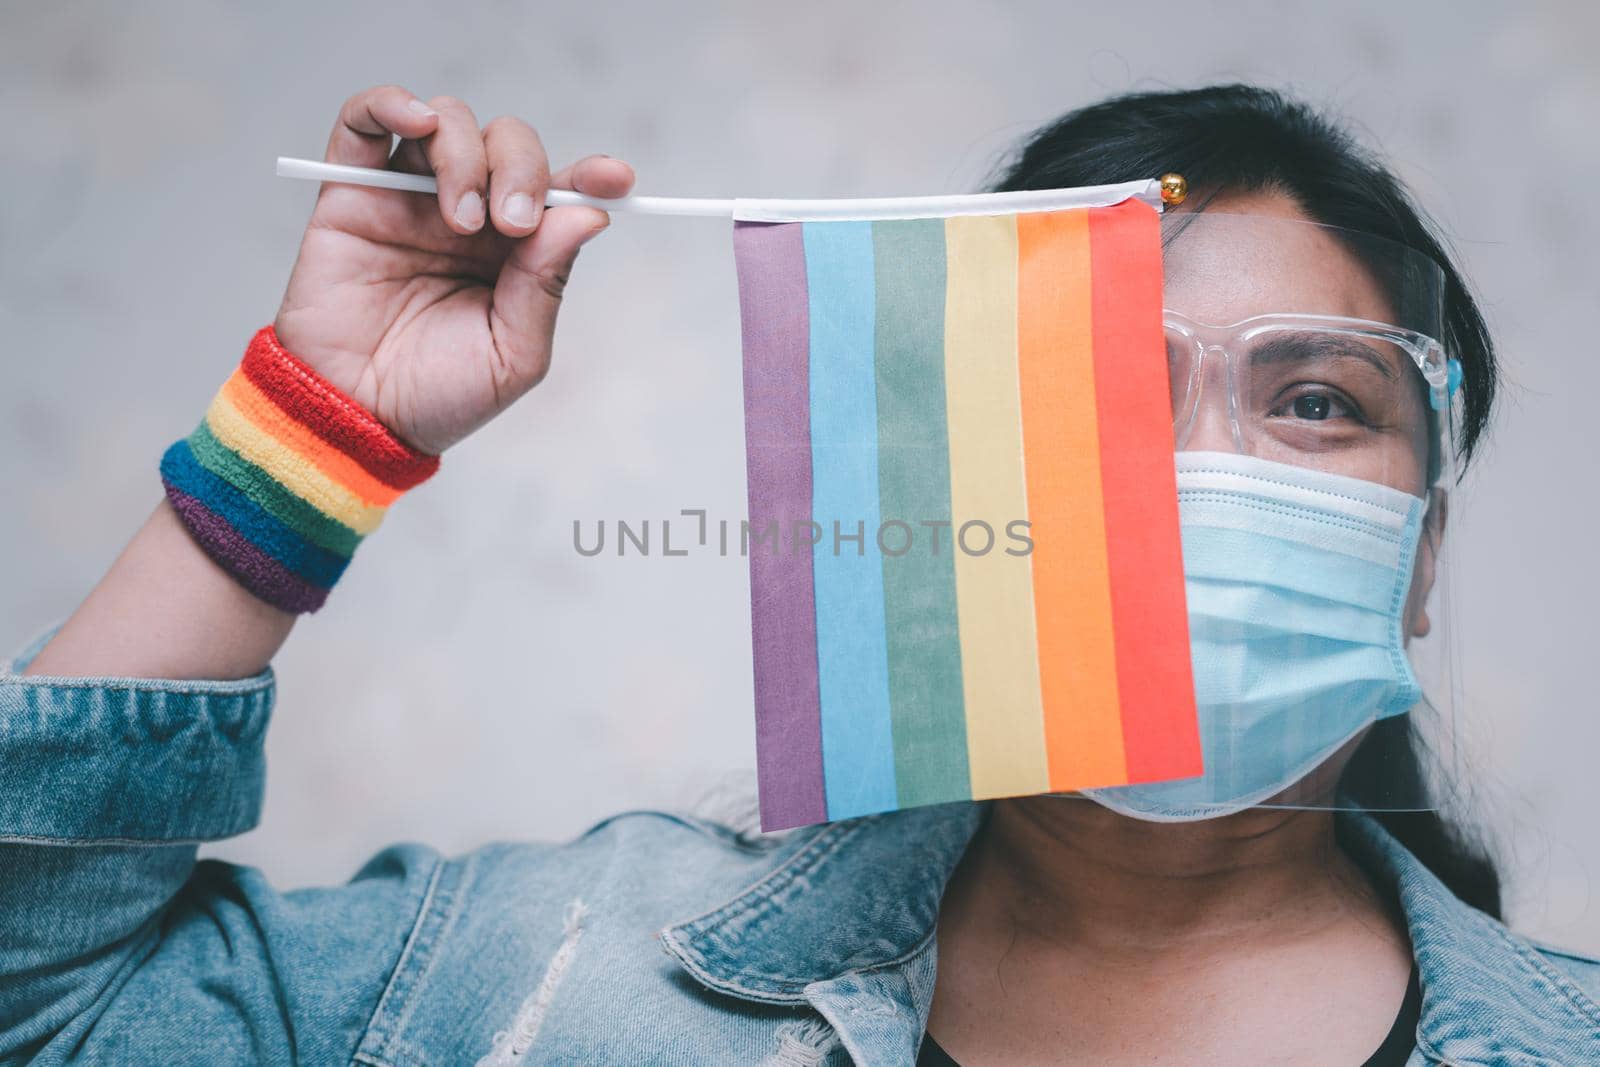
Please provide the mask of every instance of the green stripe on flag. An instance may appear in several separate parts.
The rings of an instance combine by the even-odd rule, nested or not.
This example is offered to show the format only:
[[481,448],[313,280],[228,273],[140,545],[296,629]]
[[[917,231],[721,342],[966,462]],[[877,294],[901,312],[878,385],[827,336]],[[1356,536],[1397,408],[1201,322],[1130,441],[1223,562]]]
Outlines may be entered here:
[[872,225],[876,295],[875,349],[881,533],[891,709],[897,793],[901,807],[968,799],[970,792],[952,534],[948,525],[934,529],[923,523],[948,523],[951,517],[949,455],[944,371],[945,271],[944,219],[874,221]]

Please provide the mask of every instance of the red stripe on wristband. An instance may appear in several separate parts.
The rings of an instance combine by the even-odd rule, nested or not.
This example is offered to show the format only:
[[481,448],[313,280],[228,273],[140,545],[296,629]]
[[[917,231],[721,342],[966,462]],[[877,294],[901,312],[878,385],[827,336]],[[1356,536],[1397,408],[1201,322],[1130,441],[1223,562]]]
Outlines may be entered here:
[[288,416],[355,461],[375,478],[399,490],[410,489],[430,477],[439,467],[439,457],[414,450],[398,440],[384,425],[279,343],[272,325],[259,330],[248,347],[241,368],[246,377]]

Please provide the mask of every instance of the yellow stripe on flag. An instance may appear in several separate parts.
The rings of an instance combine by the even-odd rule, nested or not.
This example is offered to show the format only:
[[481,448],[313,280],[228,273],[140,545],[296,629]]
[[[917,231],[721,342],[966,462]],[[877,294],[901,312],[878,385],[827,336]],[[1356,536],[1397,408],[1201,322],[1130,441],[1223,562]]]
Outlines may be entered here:
[[[1023,462],[1022,415],[1017,362],[1017,229],[1014,215],[955,217],[946,220],[947,290],[945,309],[945,369],[950,461],[952,530],[971,787],[973,799],[1036,793],[1049,789],[1033,602],[1033,580],[1029,557],[1008,555],[1007,523],[1027,518],[1027,485]],[[969,527],[962,544],[956,541],[966,523],[986,523]]]

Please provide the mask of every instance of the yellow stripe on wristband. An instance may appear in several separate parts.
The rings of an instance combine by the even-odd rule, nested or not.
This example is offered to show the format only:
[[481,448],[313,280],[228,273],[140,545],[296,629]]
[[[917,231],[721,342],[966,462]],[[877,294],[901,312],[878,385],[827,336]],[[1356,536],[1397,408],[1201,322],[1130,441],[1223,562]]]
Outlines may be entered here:
[[252,422],[236,407],[225,393],[218,393],[207,411],[205,420],[216,439],[251,463],[271,473],[272,478],[323,514],[365,537],[378,527],[387,507],[367,505],[355,494],[328,476],[306,457],[281,442]]
[[385,483],[364,469],[356,460],[322,440],[312,431],[286,412],[243,373],[235,373],[224,383],[221,392],[245,418],[286,447],[303,456],[336,483],[347,489],[365,505],[388,507],[405,491]]

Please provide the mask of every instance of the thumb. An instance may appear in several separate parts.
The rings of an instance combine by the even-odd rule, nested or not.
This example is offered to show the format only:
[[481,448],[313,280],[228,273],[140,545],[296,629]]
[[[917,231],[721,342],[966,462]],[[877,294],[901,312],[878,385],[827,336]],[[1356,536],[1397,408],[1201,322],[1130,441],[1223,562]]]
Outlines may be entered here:
[[507,370],[523,390],[530,388],[543,377],[549,366],[554,327],[562,295],[580,247],[605,229],[610,219],[605,212],[589,207],[564,207],[545,210],[534,233],[518,241],[503,264],[495,286],[490,315],[495,344]]

